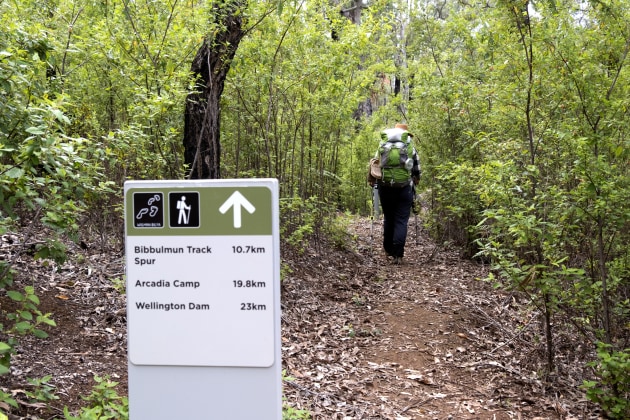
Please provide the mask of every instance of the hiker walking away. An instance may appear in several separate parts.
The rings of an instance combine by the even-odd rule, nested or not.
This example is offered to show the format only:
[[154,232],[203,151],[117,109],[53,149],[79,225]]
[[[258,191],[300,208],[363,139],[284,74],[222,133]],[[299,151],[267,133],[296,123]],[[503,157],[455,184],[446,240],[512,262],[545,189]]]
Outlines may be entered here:
[[381,142],[374,158],[380,159],[381,178],[376,181],[384,217],[383,234],[383,246],[388,257],[392,257],[395,264],[401,264],[403,259],[407,233],[408,222],[414,199],[414,187],[418,184],[420,176],[420,166],[417,152],[412,141],[412,136],[406,124],[396,124],[394,128],[386,129],[381,132]]

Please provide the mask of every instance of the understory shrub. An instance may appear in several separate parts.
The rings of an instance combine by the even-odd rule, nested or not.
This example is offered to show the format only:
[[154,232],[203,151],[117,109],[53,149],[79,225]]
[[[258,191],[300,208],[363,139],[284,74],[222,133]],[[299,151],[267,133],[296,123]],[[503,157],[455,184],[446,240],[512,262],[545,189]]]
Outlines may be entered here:
[[611,345],[599,342],[598,345],[598,360],[590,364],[594,368],[599,380],[595,381],[585,381],[583,385],[588,399],[600,405],[601,407],[611,419],[626,419],[630,418],[630,349],[626,349],[622,351],[613,351]]

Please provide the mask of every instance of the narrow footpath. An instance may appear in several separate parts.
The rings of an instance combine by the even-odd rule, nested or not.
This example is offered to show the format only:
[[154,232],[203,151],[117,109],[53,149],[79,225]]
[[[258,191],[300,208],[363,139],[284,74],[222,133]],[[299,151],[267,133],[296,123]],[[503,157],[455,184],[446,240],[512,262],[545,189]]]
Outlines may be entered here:
[[582,399],[577,385],[569,377],[550,385],[538,380],[535,373],[524,368],[535,364],[539,347],[529,340],[539,324],[515,302],[514,297],[500,294],[480,279],[487,275],[487,267],[459,257],[457,249],[438,248],[411,220],[404,264],[400,266],[390,264],[381,250],[380,225],[373,227],[368,219],[359,219],[350,226],[351,249],[333,251],[309,250],[302,256],[286,259],[293,271],[283,280],[283,359],[287,376],[294,378],[285,384],[284,394],[292,407],[310,410],[314,420],[386,419],[397,420],[420,419],[598,419]]

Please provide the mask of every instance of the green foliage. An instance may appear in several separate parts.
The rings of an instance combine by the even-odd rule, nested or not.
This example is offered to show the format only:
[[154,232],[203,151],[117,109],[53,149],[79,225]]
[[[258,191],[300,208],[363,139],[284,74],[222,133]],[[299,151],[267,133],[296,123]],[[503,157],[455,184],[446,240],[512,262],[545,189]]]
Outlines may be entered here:
[[[31,334],[39,338],[46,338],[48,335],[40,326],[56,326],[55,322],[50,318],[50,314],[44,314],[38,309],[39,299],[35,294],[33,286],[26,286],[23,292],[12,290],[7,290],[7,296],[19,305],[15,312],[9,313],[5,315],[6,319],[9,323],[0,322],[0,333],[9,338],[6,342],[0,341],[0,376],[10,374],[11,357],[18,342],[17,337]],[[27,393],[28,397],[46,397],[53,400],[52,388],[45,383],[51,378],[44,378],[38,381],[33,380],[32,385],[36,386],[36,389],[32,395]],[[10,406],[17,408],[17,403],[10,393],[0,392],[0,403],[4,403]]]
[[35,402],[44,403],[49,403],[53,401],[60,399],[55,393],[56,388],[48,383],[52,379],[52,375],[47,375],[42,378],[34,379],[28,379],[28,382],[32,387],[34,389],[25,391],[28,398],[31,403],[37,403]]
[[298,420],[302,419],[307,420],[312,418],[309,412],[305,410],[299,410],[285,404],[283,407],[282,420]]
[[613,351],[611,346],[600,342],[598,345],[598,361],[591,364],[599,378],[599,381],[585,381],[583,387],[589,400],[598,403],[611,419],[627,419],[630,415],[630,349],[626,349],[622,351]]
[[1,259],[0,264],[0,288],[6,288],[12,285],[13,281],[13,272],[10,263]]
[[[296,409],[285,403],[284,402],[282,410],[282,420],[298,420],[302,419],[306,420],[311,419],[310,413],[306,410],[302,410]],[[296,379],[287,375],[285,369],[282,372],[282,380],[289,382]]]
[[51,313],[44,314],[38,309],[39,299],[35,294],[33,286],[26,286],[23,293],[13,290],[8,290],[7,295],[10,299],[20,304],[20,306],[14,313],[10,313],[5,316],[8,320],[13,322],[13,326],[7,330],[7,335],[15,334],[19,335],[32,334],[40,338],[45,338],[49,335],[44,331],[38,328],[43,325],[56,326],[55,322],[50,317]]
[[384,121],[376,118],[373,122],[367,125],[359,132],[354,135],[348,142],[348,146],[344,148],[340,151],[340,172],[342,177],[342,181],[339,187],[343,205],[344,208],[355,213],[368,214],[371,208],[371,189],[367,183],[366,179],[368,160],[373,157],[378,147],[379,141],[378,132],[386,126]]
[[9,344],[0,341],[0,375],[3,375],[9,373],[10,361],[10,356],[12,348]]
[[206,30],[205,1],[196,4],[177,2],[172,3],[155,2],[149,3],[127,4],[123,7],[104,7],[95,4],[88,7],[85,13],[79,17],[80,32],[75,28],[76,37],[71,39],[76,49],[75,53],[67,55],[68,65],[75,70],[65,75],[67,93],[82,101],[75,108],[79,118],[90,124],[76,124],[72,127],[83,135],[87,134],[103,140],[103,147],[109,154],[107,174],[120,185],[126,178],[145,179],[180,178],[183,173],[181,139],[183,128],[182,110],[187,91],[190,62]]
[[[19,304],[15,312],[5,314],[7,323],[0,322],[0,332],[3,336],[8,337],[7,342],[0,341],[0,376],[10,374],[11,356],[14,352],[18,341],[17,337],[31,334],[39,338],[45,338],[49,335],[40,327],[45,326],[56,326],[55,322],[50,317],[49,313],[44,314],[38,309],[39,299],[35,294],[33,286],[26,286],[23,292],[8,289],[6,292],[8,297]],[[33,380],[32,385],[36,386],[36,391],[32,394],[33,398],[36,395],[53,399],[52,388],[46,384],[50,378],[45,377],[40,380]],[[17,408],[17,402],[10,393],[0,392],[0,402],[8,405]]]
[[87,406],[81,408],[79,413],[76,417],[70,413],[67,407],[64,408],[64,418],[67,420],[104,420],[109,419],[122,420],[129,419],[128,398],[119,396],[115,388],[119,383],[111,381],[107,376],[103,378],[96,375],[94,379],[96,383],[90,395],[82,398],[87,402]]
[[289,276],[293,273],[293,271],[287,263],[283,261],[282,263],[281,261],[280,277],[281,281],[283,281]]
[[627,7],[620,5],[589,4],[577,12],[577,5],[530,4],[527,11],[502,3],[493,8],[447,3],[438,9],[429,4],[411,16],[412,35],[407,47],[409,70],[415,76],[407,113],[420,152],[423,174],[421,181],[429,205],[428,226],[438,241],[450,240],[467,247],[469,252],[493,264],[491,279],[496,287],[526,295],[532,305],[544,315],[549,368],[553,370],[555,319],[567,320],[590,340],[596,338],[609,343],[628,340],[630,275],[628,251],[630,214],[626,204],[630,199],[630,164],[627,145],[630,122],[627,111],[628,83]]
[[[4,405],[16,408],[18,407],[17,401],[13,398],[11,394],[0,390],[0,403],[3,403]],[[3,409],[0,409],[0,420],[4,414]]]
[[476,239],[474,226],[479,223],[480,213],[483,206],[477,188],[480,176],[472,166],[465,164],[448,164],[440,165],[435,168],[435,182],[431,185],[431,190],[434,204],[428,222],[430,228],[436,237],[454,240],[456,244],[471,249]]
[[52,240],[48,240],[43,244],[37,244],[35,248],[36,248],[34,255],[35,259],[47,259],[52,260],[61,265],[66,261],[67,257],[67,251],[66,246],[61,242]]
[[[224,113],[221,125],[224,173],[228,177],[270,176],[281,180],[281,196],[288,199],[298,197],[303,200],[314,198],[324,214],[329,212],[328,206],[344,206],[348,203],[364,207],[365,156],[356,157],[353,148],[356,125],[353,116],[358,104],[370,95],[375,75],[389,65],[365,51],[384,51],[391,45],[385,36],[386,30],[377,16],[383,4],[375,4],[363,11],[364,26],[355,25],[339,14],[338,7],[318,0],[316,7],[302,7],[300,3],[285,4],[282,13],[270,15],[252,29],[251,34],[242,41],[232,64],[223,96],[228,112]],[[265,13],[266,3],[249,4],[252,15]],[[357,183],[354,174],[349,175],[357,165],[361,165],[361,183]]]
[[[42,224],[58,232],[73,235],[79,228],[78,220],[92,197],[111,191],[110,186],[102,177],[102,167],[98,145],[84,138],[67,134],[72,124],[68,113],[75,106],[69,98],[61,92],[51,92],[52,85],[47,77],[54,46],[50,39],[37,31],[41,22],[34,23],[27,20],[41,15],[36,14],[24,19],[14,19],[15,10],[7,4],[2,4],[4,33],[0,45],[0,80],[2,84],[1,94],[4,99],[0,110],[0,212],[6,219],[2,223],[6,225],[8,221],[26,220]],[[55,257],[60,256],[52,237],[49,246],[42,247],[41,256],[51,251]]]
[[285,238],[285,242],[302,254],[307,248],[306,242],[313,239],[313,235],[321,226],[322,219],[319,216],[319,210],[316,198],[311,198],[304,200],[298,197],[288,199],[282,199],[280,202],[281,224],[281,235]]
[[111,279],[112,285],[117,292],[124,295],[126,292],[126,282],[125,278],[116,277]]
[[353,219],[352,215],[348,213],[339,213],[334,217],[327,219],[323,229],[326,237],[332,244],[336,250],[346,250],[350,248],[350,242],[353,238],[348,234],[349,226]]

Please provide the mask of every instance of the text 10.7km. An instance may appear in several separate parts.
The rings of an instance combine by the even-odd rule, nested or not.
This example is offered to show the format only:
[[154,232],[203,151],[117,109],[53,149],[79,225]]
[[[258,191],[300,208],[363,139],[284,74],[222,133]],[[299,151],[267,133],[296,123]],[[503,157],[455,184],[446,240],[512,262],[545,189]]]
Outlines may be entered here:
[[244,246],[236,245],[238,246],[232,246],[233,253],[238,254],[247,254],[258,253],[263,254],[266,252],[265,247],[260,247],[248,245]]

